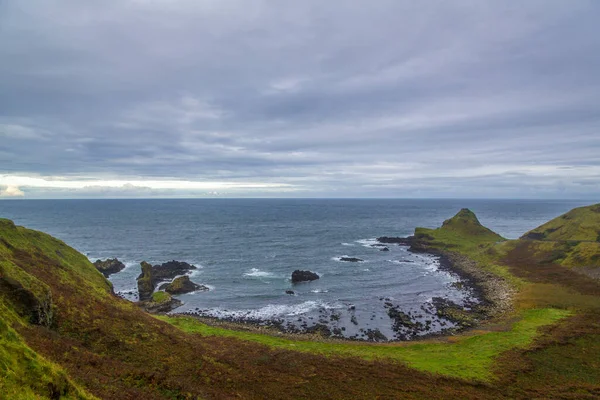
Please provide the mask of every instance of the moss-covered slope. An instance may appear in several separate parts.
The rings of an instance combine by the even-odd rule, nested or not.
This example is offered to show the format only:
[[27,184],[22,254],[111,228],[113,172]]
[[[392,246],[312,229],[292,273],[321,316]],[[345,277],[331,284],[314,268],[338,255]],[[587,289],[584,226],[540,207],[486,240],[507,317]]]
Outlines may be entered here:
[[526,233],[522,238],[525,239],[551,241],[581,241],[596,242],[600,243],[600,203],[598,204],[576,208]]
[[529,241],[530,252],[537,254],[537,258],[544,263],[554,263],[581,270],[594,276],[600,277],[600,261],[600,204],[576,208],[530,231],[522,236],[522,240]]

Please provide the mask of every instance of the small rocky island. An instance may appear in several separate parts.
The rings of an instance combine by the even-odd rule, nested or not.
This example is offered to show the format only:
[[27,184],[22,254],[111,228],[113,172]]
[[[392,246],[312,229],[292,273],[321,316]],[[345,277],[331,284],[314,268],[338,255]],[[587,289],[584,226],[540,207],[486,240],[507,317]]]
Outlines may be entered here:
[[101,260],[99,259],[93,263],[97,270],[101,272],[104,276],[108,278],[112,274],[117,273],[121,271],[125,268],[124,264],[116,258],[112,259]]
[[292,283],[296,283],[316,280],[320,278],[319,275],[311,271],[300,270],[297,270],[293,271],[291,279]]
[[[137,282],[139,298],[139,304],[145,309],[150,312],[162,313],[167,312],[183,304],[180,300],[174,298],[170,295],[182,294],[197,291],[206,291],[210,289],[206,286],[197,284],[191,281],[187,275],[179,276],[193,270],[197,269],[196,266],[183,262],[174,260],[160,265],[152,265],[144,261],[140,263],[141,269],[141,273],[137,278]],[[154,292],[158,285],[165,280],[172,280],[172,282],[166,282],[159,286],[159,291]]]

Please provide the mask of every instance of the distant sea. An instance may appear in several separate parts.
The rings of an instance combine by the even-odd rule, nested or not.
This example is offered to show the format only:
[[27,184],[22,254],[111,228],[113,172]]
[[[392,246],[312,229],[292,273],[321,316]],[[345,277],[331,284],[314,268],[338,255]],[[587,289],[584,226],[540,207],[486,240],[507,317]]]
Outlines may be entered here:
[[[372,246],[378,236],[408,236],[419,226],[435,228],[466,206],[476,213],[481,223],[507,238],[516,238],[531,229],[577,206],[586,205],[590,201],[391,199],[215,199],[137,200],[12,200],[0,201],[0,217],[14,220],[16,224],[49,233],[85,254],[92,260],[117,257],[127,265],[126,269],[110,278],[117,292],[132,300],[136,299],[136,277],[140,272],[139,263],[144,260],[156,265],[171,260],[186,261],[199,267],[190,275],[193,281],[207,286],[212,290],[179,296],[185,303],[177,312],[194,311],[206,316],[247,320],[277,320],[299,329],[322,324],[345,337],[365,339],[369,330],[377,329],[388,339],[403,339],[394,329],[385,304],[391,303],[403,311],[421,318],[434,297],[446,297],[460,304],[473,294],[455,284],[460,278],[439,268],[439,260],[432,256],[409,253],[405,247],[389,246],[389,253]],[[316,271],[322,277],[315,282],[293,285],[289,277],[295,268]],[[429,330],[435,332],[452,325],[434,320]],[[339,261],[342,256],[356,257],[365,261],[354,263]],[[294,295],[285,294],[287,290],[294,290]]]

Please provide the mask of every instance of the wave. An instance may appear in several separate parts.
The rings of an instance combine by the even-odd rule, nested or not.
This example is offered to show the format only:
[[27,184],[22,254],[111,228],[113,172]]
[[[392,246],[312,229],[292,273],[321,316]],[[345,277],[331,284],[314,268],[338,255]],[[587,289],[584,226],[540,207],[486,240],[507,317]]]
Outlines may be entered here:
[[376,238],[368,238],[366,239],[361,239],[354,241],[357,243],[358,243],[364,247],[369,247],[370,249],[374,245],[379,243]]
[[346,246],[355,246],[355,244],[351,243],[344,242],[342,243],[341,244],[341,245]]
[[244,276],[255,277],[261,277],[265,278],[274,277],[274,274],[270,272],[264,271],[262,271],[257,268],[252,268],[250,271],[243,274]]
[[330,292],[326,289],[314,289],[310,291],[313,293],[325,293]]
[[203,315],[219,318],[247,320],[266,320],[281,317],[287,317],[305,314],[318,309],[333,309],[342,307],[338,305],[332,305],[319,301],[307,301],[302,303],[293,305],[271,304],[258,309],[242,310],[227,310],[220,308],[210,309],[203,312]]

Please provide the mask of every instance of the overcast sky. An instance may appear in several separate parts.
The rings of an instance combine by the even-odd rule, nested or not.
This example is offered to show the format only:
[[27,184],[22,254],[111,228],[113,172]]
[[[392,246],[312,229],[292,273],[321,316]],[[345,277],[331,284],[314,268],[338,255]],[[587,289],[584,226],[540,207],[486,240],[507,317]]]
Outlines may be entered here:
[[600,0],[483,1],[317,0],[288,1],[164,0],[40,0],[14,1],[0,0],[0,197],[20,198],[93,197],[424,197],[600,198]]

